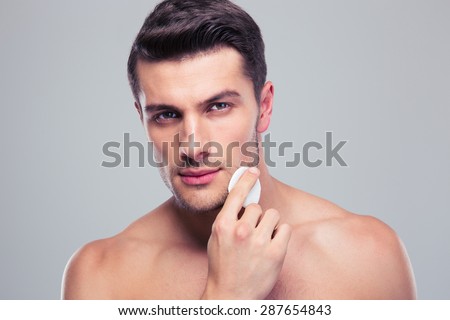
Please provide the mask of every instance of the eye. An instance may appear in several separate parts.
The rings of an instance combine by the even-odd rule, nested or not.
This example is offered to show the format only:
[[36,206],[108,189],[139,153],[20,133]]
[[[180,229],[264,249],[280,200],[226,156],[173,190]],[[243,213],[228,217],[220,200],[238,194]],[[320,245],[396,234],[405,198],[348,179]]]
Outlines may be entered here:
[[178,118],[178,114],[176,112],[170,111],[166,111],[155,115],[153,118],[153,120],[159,123],[163,123],[166,122],[171,121],[174,119]]
[[221,111],[230,107],[231,106],[227,103],[215,103],[211,105],[209,109],[211,111]]

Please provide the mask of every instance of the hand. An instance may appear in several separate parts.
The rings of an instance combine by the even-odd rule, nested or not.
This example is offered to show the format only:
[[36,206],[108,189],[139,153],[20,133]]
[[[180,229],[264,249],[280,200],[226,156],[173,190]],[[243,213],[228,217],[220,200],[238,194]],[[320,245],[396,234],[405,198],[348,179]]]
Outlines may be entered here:
[[290,227],[286,224],[278,225],[280,218],[278,211],[274,209],[270,209],[263,213],[261,207],[257,204],[248,205],[240,219],[238,216],[246,197],[258,178],[259,172],[255,167],[246,171],[231,191],[222,209],[217,216],[212,228],[212,232],[208,244],[208,253],[209,267],[207,283],[202,299],[264,299],[272,290],[278,278],[286,253],[291,231]]

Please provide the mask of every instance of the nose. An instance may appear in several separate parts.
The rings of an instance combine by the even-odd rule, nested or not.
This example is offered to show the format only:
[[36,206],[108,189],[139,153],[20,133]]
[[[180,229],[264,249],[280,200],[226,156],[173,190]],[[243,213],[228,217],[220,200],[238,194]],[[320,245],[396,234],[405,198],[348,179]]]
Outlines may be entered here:
[[204,160],[209,156],[209,150],[205,146],[208,135],[207,128],[205,124],[199,118],[194,115],[190,116],[185,116],[182,122],[182,126],[179,133],[180,133],[179,149],[180,151],[180,160],[184,163],[189,166],[200,166]]

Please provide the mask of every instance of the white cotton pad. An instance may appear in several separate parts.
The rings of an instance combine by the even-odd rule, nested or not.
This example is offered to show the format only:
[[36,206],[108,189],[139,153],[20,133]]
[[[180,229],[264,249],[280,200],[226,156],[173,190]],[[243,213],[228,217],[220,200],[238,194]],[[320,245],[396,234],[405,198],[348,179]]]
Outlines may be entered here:
[[[247,197],[244,202],[243,207],[246,208],[249,204],[254,203],[258,203],[259,199],[260,199],[261,187],[259,179],[258,179],[253,187],[250,191]],[[230,192],[237,182],[242,175],[249,167],[239,167],[235,172],[231,178],[231,179],[228,186],[228,192]]]

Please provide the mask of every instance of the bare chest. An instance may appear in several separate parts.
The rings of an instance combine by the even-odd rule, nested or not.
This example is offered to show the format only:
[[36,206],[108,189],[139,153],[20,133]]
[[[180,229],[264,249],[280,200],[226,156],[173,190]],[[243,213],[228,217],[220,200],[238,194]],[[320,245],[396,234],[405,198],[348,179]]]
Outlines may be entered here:
[[[208,273],[208,259],[206,253],[178,252],[175,254],[168,254],[161,256],[159,261],[154,261],[151,273],[146,282],[138,284],[140,286],[136,291],[142,293],[140,299],[152,299],[165,300],[180,299],[184,300],[199,299],[202,295],[206,284]],[[289,299],[288,294],[290,290],[287,285],[289,282],[288,272],[282,271],[279,279],[272,291],[266,299]]]

